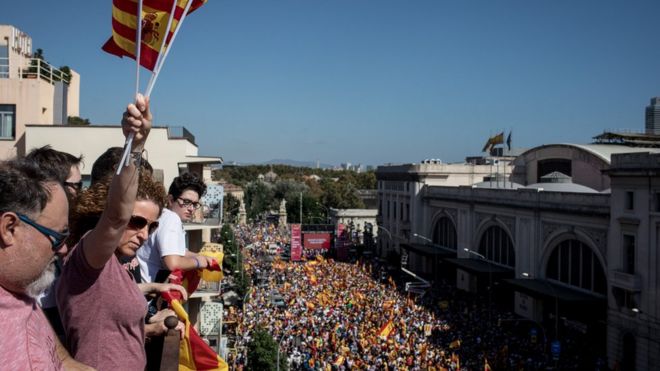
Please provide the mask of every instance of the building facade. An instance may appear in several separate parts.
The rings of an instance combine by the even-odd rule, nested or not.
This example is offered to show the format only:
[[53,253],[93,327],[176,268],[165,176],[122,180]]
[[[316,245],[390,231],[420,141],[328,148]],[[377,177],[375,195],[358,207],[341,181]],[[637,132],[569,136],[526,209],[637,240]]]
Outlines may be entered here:
[[66,125],[68,116],[79,116],[79,106],[80,76],[73,70],[65,71],[55,68],[42,59],[33,57],[32,39],[25,33],[10,25],[0,25],[0,159],[26,154],[25,139],[25,132],[27,124],[46,125]]
[[[462,180],[448,185],[450,176],[416,165],[380,167],[377,172],[379,199],[379,223],[392,234],[387,238],[381,233],[381,256],[396,254],[401,255],[401,266],[426,279],[449,282],[466,291],[487,293],[489,299],[527,319],[543,324],[548,337],[560,342],[570,333],[581,333],[593,339],[594,347],[607,356],[609,368],[619,364],[623,370],[651,369],[660,362],[660,326],[657,294],[660,277],[655,273],[660,265],[660,258],[657,253],[660,238],[660,185],[660,150],[655,147],[634,147],[608,143],[583,145],[567,144],[544,145],[525,151],[508,165],[505,173],[502,165],[495,176],[489,171],[462,173],[453,178]],[[430,174],[440,174],[436,180]]]

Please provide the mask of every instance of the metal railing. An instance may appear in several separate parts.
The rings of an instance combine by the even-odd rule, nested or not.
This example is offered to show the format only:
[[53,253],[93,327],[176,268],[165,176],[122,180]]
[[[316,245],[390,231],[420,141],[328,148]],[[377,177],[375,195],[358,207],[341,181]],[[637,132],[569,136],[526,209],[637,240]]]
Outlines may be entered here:
[[192,143],[193,144],[195,144],[195,136],[184,127],[182,126],[172,126],[167,128],[168,130],[168,138],[171,139],[186,139]]
[[[19,78],[26,79],[38,79],[46,81],[52,84],[61,81],[67,84],[69,84],[71,80],[71,76],[70,72],[55,68],[44,60],[37,58],[29,59],[29,64],[21,69],[19,74]],[[9,71],[7,68],[7,74]]]

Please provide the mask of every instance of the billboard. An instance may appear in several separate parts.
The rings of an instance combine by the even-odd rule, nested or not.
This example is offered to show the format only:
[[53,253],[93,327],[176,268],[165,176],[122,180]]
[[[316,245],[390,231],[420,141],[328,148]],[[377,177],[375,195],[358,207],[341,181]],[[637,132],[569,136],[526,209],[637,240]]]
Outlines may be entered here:
[[301,232],[301,224],[291,224],[291,261],[300,261],[302,256]]
[[303,246],[307,249],[322,249],[326,250],[330,249],[332,236],[330,233],[305,233],[303,240]]

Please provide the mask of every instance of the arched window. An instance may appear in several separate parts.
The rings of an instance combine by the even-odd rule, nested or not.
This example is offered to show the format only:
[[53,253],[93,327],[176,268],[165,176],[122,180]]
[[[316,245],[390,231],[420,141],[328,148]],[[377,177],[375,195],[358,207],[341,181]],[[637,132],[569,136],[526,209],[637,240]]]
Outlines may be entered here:
[[569,285],[604,295],[606,295],[606,278],[602,267],[598,259],[592,250],[585,244],[580,241],[574,239],[570,239],[560,242],[554,249],[548,261],[546,273],[546,277]]
[[457,246],[457,239],[456,230],[454,226],[452,221],[447,217],[443,217],[437,221],[434,228],[432,237],[433,243],[441,246],[456,250]]
[[505,230],[498,226],[491,226],[482,235],[479,246],[479,253],[485,256],[490,261],[511,267],[515,267],[515,251],[513,245],[513,243]]

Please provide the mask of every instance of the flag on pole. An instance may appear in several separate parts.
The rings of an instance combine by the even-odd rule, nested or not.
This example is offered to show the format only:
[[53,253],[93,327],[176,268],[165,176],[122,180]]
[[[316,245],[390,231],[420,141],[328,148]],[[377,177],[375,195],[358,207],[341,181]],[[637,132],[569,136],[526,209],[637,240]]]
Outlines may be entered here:
[[[140,65],[152,71],[156,66],[156,62],[164,42],[167,49],[171,38],[184,12],[188,0],[176,0],[177,2],[169,31],[167,27],[172,12],[173,0],[143,0],[141,19],[142,27],[140,59]],[[102,48],[106,52],[121,57],[136,59],[136,44],[138,0],[113,0],[112,15],[112,35]],[[193,1],[187,14],[189,14],[204,4],[208,0],[189,0]]]
[[489,138],[482,150],[482,152],[490,152],[494,145],[501,144],[504,142],[504,132],[502,132],[490,138]]
[[509,151],[511,150],[512,133],[512,131],[510,131],[507,137],[506,143]]

